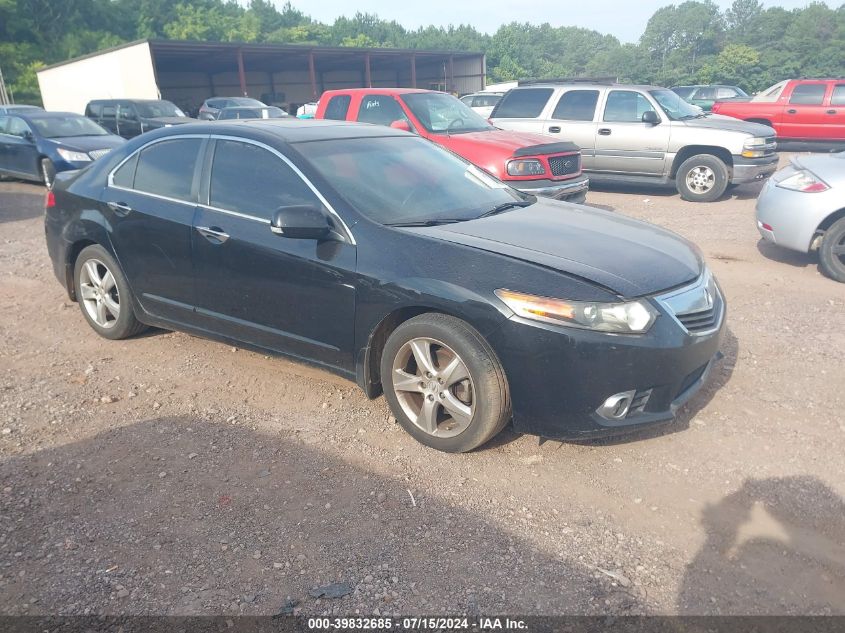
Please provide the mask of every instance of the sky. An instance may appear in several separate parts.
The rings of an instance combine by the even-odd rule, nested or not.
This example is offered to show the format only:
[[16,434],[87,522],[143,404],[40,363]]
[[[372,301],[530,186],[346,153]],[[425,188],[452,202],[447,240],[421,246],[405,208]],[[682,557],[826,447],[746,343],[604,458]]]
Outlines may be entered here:
[[[394,20],[410,29],[431,24],[438,26],[469,24],[482,32],[494,33],[500,25],[512,22],[549,23],[554,26],[580,26],[616,36],[623,42],[636,42],[644,30],[648,20],[658,8],[672,4],[664,0],[584,0],[573,2],[569,0],[493,0],[486,2],[475,0],[425,0],[418,2],[403,0],[366,0],[353,4],[343,0],[291,0],[291,4],[304,13],[322,22],[331,23],[340,15],[352,16],[357,11],[377,14],[381,19]],[[810,0],[763,0],[764,6],[781,6],[788,9],[806,6]],[[723,10],[732,4],[732,0],[715,0]],[[286,0],[274,0],[280,9]],[[827,3],[832,6],[839,5],[837,1]]]

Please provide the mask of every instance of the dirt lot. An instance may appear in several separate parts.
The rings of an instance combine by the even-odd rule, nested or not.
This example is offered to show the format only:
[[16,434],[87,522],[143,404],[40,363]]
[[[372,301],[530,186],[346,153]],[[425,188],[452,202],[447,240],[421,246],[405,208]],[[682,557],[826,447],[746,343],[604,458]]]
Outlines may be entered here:
[[[0,182],[0,547],[0,613],[273,614],[291,599],[306,613],[534,613],[613,614],[845,613],[845,287],[820,276],[813,257],[777,251],[759,244],[752,214],[758,186],[743,186],[718,203],[696,206],[662,191],[591,191],[589,202],[668,227],[700,244],[722,284],[729,303],[729,330],[722,363],[709,384],[684,410],[677,424],[650,435],[594,444],[547,442],[507,432],[491,445],[468,455],[445,455],[420,447],[393,422],[383,398],[369,403],[353,384],[316,370],[181,334],[157,331],[129,341],[111,342],[95,336],[53,276],[44,245],[40,186]],[[313,599],[308,591],[333,582],[347,583],[352,592],[339,599]]]

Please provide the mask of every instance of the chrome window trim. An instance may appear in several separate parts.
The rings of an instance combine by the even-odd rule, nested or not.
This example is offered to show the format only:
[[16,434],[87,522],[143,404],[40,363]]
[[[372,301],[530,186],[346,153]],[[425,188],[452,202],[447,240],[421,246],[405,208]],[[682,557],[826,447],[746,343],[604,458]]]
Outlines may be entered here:
[[125,191],[162,200],[189,206],[194,207],[198,206],[200,204],[195,201],[188,201],[143,191],[110,184],[109,188],[121,191]]
[[342,227],[346,237],[351,245],[356,247],[357,243],[349,227],[323,195],[296,165],[291,162],[289,158],[274,148],[262,142],[247,138],[228,135],[214,134],[182,134],[174,136],[167,136],[151,140],[140,147],[126,157],[110,171],[107,177],[107,187],[149,196],[168,201],[191,205],[266,224],[270,224],[269,220],[231,210],[216,207],[196,201],[192,202],[175,199],[144,191],[117,186],[113,184],[114,174],[129,160],[136,154],[157,143],[186,138],[192,138],[234,141],[254,145],[268,151],[283,161],[306,185],[315,195]]
[[[716,332],[721,328],[725,314],[725,301],[720,289],[711,271],[705,266],[701,275],[692,283],[677,289],[653,297],[663,309],[686,334],[692,337],[697,337],[710,335]],[[690,332],[678,318],[676,313],[669,303],[670,300],[685,294],[694,292],[707,286],[712,280],[715,293],[719,300],[718,311],[712,329],[695,332]],[[682,316],[687,313],[683,311]]]

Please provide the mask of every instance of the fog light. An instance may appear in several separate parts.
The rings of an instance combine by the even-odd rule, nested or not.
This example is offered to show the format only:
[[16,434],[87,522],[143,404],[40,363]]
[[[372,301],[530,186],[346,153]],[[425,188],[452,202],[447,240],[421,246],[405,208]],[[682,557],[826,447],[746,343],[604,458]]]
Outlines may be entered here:
[[602,417],[609,420],[620,420],[625,418],[629,411],[636,394],[636,390],[622,392],[611,396],[595,411]]

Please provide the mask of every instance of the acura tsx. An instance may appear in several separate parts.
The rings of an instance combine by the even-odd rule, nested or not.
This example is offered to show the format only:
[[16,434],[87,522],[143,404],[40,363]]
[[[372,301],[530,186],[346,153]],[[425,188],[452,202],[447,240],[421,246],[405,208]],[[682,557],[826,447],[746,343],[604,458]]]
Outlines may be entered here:
[[419,442],[443,451],[468,451],[487,442],[511,420],[516,431],[563,439],[612,434],[667,421],[703,385],[718,354],[726,308],[720,288],[695,246],[666,230],[605,211],[534,197],[514,190],[473,165],[419,137],[390,128],[332,121],[265,120],[180,126],[143,134],[85,169],[60,175],[46,199],[46,237],[55,273],[93,330],[109,339],[123,339],[151,326],[178,330],[308,362],[356,381],[371,399],[383,392],[398,422]]

